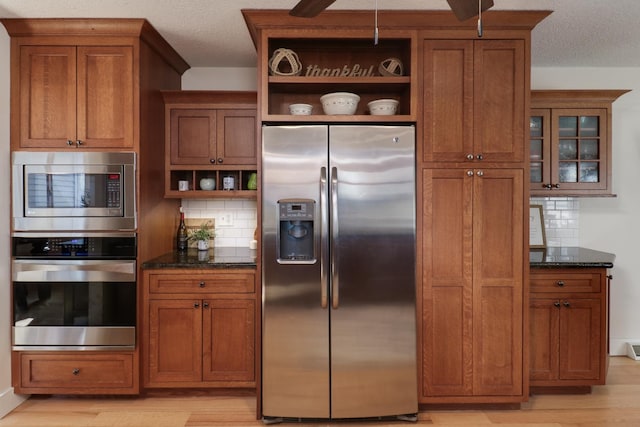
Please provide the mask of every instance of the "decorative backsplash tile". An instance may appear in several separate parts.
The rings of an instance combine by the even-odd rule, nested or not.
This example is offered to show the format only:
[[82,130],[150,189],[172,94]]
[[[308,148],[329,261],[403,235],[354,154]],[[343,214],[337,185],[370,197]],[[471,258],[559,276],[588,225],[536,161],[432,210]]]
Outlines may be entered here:
[[[216,234],[214,246],[219,247],[248,247],[251,240],[253,240],[254,234],[257,224],[257,204],[255,200],[235,199],[183,199],[182,204],[186,219],[191,218],[209,218],[214,219],[215,223]],[[222,225],[229,222],[231,225]]]
[[536,197],[530,199],[530,205],[542,205],[546,235],[547,246],[551,247],[568,246],[579,246],[579,214],[580,206],[578,198],[566,197]]

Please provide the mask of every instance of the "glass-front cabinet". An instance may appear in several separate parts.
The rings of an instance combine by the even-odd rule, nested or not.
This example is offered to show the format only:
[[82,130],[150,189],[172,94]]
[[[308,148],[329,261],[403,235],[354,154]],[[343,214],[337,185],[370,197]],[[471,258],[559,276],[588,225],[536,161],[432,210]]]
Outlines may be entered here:
[[593,196],[612,196],[611,169],[611,104],[619,96],[627,91],[532,91],[530,122],[530,193],[534,196],[559,196],[563,195],[576,196],[586,195]]

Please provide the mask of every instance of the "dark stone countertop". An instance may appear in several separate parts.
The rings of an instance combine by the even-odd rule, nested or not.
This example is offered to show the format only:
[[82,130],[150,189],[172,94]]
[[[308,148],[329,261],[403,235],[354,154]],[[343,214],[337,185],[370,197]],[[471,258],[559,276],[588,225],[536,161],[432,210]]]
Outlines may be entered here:
[[256,268],[256,250],[242,247],[216,247],[207,251],[200,251],[196,249],[190,249],[184,254],[179,254],[175,252],[168,253],[153,259],[147,261],[142,264],[142,269],[160,269],[179,268],[196,269],[200,268],[205,269],[232,268]]
[[615,258],[614,254],[594,250],[580,247],[549,247],[540,249],[534,248],[530,249],[530,268],[612,268]]

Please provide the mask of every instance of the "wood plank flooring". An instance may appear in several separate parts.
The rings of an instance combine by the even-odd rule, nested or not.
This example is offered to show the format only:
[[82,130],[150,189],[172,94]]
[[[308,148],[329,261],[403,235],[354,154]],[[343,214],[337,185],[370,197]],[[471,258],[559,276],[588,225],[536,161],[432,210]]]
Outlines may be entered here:
[[[104,398],[49,396],[45,397],[32,397],[0,421],[0,426],[41,427],[225,427],[263,426],[262,422],[255,419],[255,397],[183,396],[162,397],[152,396],[138,398],[108,397]],[[417,425],[454,426],[547,427],[619,427],[640,426],[640,363],[624,357],[611,357],[607,386],[594,387],[592,393],[587,395],[545,395],[533,396],[518,410],[466,410],[460,411],[442,410],[420,412]],[[282,424],[286,426],[333,426],[346,425],[354,427],[371,426],[411,426],[410,422],[372,422],[300,424]]]

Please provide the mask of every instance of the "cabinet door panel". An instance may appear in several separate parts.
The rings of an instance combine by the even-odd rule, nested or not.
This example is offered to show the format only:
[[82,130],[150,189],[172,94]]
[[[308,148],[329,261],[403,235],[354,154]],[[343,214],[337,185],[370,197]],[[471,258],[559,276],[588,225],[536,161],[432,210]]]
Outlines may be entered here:
[[423,171],[423,215],[422,220],[423,264],[422,281],[423,285],[422,318],[423,326],[422,347],[422,396],[470,395],[472,391],[472,293],[472,238],[472,203],[473,177],[468,177],[464,169],[428,169]]
[[216,133],[216,110],[206,109],[172,109],[170,113],[170,163],[176,165],[184,164],[191,165],[208,165],[216,161],[217,134]]
[[192,381],[201,381],[202,361],[202,315],[201,302],[197,300],[150,300],[149,305],[149,341],[148,345],[149,361],[149,379],[150,383]]
[[218,158],[223,160],[223,164],[238,165],[250,165],[256,163],[256,148],[257,144],[256,129],[256,110],[218,110],[218,139],[217,154]]
[[78,85],[77,104],[77,124],[78,128],[77,137],[87,148],[102,147],[133,147],[134,96],[133,79],[133,51],[131,47],[78,47],[77,56],[78,63],[77,80]]
[[473,273],[474,315],[474,393],[485,395],[516,395],[522,393],[522,335],[523,271],[524,267],[523,248],[524,219],[523,214],[523,196],[524,192],[523,173],[522,169],[495,169],[483,171],[483,175],[474,177]]
[[437,161],[466,161],[466,154],[473,154],[473,42],[464,40],[425,40],[423,56],[424,64],[423,95],[424,123],[424,145],[423,158],[424,162]]
[[478,154],[482,154],[485,161],[496,161],[519,162],[524,161],[524,125],[526,117],[528,124],[529,111],[525,111],[525,95],[524,40],[483,40],[474,42],[474,131],[474,143]]
[[551,118],[553,125],[551,143],[551,155],[556,165],[551,172],[551,182],[559,185],[560,190],[607,190],[608,182],[607,164],[608,166],[607,134],[602,132],[608,128],[606,109],[592,108],[594,109],[551,109]]
[[254,367],[255,307],[253,300],[214,300],[208,302],[204,309],[203,338],[203,381],[255,381]]
[[76,48],[67,46],[21,46],[20,52],[20,144],[22,148],[36,147],[65,148],[67,140],[75,140],[76,136]]
[[560,379],[599,379],[600,363],[600,347],[601,315],[599,299],[570,299],[564,300],[560,313]]
[[560,308],[553,305],[559,300],[549,299],[536,299],[530,300],[530,380],[554,380],[558,378],[559,358],[559,312]]

